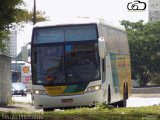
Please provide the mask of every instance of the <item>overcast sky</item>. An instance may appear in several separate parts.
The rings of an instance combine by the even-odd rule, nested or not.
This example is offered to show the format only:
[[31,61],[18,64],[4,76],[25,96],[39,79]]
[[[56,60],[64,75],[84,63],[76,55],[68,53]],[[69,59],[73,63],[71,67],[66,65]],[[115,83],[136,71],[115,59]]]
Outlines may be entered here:
[[[135,0],[37,0],[37,10],[40,10],[45,12],[46,14],[50,19],[51,20],[62,18],[65,20],[65,18],[70,18],[79,16],[83,17],[87,17],[100,18],[105,19],[105,20],[114,24],[119,24],[119,21],[124,20],[128,20],[134,22],[141,20],[144,20],[146,23],[148,20],[148,0],[140,0],[147,3],[147,9],[143,11],[130,11],[127,9],[127,5],[130,1],[131,2]],[[17,45],[18,49],[17,52],[19,53],[21,49],[22,45],[24,45],[24,43],[29,42],[31,39],[31,33],[32,25],[30,24],[26,24],[28,25],[25,25],[24,31],[18,32],[18,36]],[[28,10],[32,10],[33,8],[33,1],[35,0],[24,0],[26,3],[26,7]]]

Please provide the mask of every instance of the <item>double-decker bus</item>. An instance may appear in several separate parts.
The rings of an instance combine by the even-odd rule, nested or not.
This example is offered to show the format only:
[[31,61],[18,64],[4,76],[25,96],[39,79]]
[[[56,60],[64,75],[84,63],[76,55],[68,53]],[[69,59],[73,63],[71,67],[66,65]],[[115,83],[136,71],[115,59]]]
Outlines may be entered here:
[[76,107],[89,106],[94,106],[99,103],[114,104],[122,107],[126,107],[126,101],[129,96],[131,92],[131,77],[130,58],[129,49],[126,32],[123,28],[117,27],[106,23],[105,20],[97,19],[84,19],[80,18],[76,20],[67,21],[59,22],[46,22],[38,23],[34,26],[32,35],[31,48],[32,85],[33,91],[34,104],[37,109],[41,108],[45,111],[50,110]]

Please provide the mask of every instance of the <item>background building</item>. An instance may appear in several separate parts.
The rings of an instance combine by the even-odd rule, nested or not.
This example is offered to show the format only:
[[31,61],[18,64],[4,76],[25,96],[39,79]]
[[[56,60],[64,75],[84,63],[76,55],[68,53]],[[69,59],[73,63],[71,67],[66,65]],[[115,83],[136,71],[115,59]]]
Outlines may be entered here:
[[1,67],[0,72],[0,106],[7,106],[12,99],[11,98],[11,90],[12,92],[11,85],[11,62],[10,64],[11,60],[10,57],[0,54],[0,69]]
[[149,0],[149,22],[155,22],[160,20],[160,0]]
[[16,61],[12,60],[11,64],[12,74],[12,82],[21,82],[21,66],[26,64],[25,63],[24,61]]
[[11,31],[9,37],[9,46],[10,56],[11,58],[15,58],[17,55],[17,31]]

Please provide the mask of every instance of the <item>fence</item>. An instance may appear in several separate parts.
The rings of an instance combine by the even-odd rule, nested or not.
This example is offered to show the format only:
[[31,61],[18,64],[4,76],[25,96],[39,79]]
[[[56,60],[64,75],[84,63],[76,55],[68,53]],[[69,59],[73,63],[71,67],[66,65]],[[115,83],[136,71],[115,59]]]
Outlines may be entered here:
[[160,94],[160,87],[145,87],[139,88],[141,87],[137,88],[132,88],[132,94]]
[[8,57],[4,55],[1,55],[0,53],[0,106],[4,106],[8,105],[8,104],[11,100],[11,89],[12,91],[11,84],[11,61],[10,57]]

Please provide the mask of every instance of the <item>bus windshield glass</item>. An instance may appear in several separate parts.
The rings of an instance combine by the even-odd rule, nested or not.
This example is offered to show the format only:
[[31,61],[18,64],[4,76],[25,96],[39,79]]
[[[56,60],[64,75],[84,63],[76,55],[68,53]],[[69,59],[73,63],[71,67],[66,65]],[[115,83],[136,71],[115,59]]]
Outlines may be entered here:
[[54,85],[71,84],[84,82],[88,82],[101,79],[100,78],[100,68],[97,42],[98,42],[97,38],[96,30],[95,26],[76,26],[72,27],[67,27],[53,28],[55,27],[34,30],[33,39],[32,44],[34,44],[32,47],[32,56],[33,60],[32,61],[33,78],[33,84],[50,84]]
[[35,50],[37,54],[36,63],[36,72],[37,84],[46,84],[50,83],[57,84],[68,84],[84,82],[89,82],[91,81],[100,79],[99,63],[97,47],[97,43],[92,43],[88,44],[83,44],[67,45],[63,46],[61,45],[55,46],[51,46],[37,47]]

